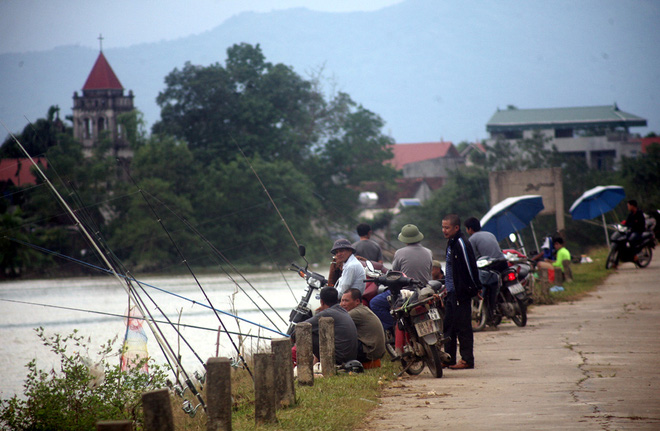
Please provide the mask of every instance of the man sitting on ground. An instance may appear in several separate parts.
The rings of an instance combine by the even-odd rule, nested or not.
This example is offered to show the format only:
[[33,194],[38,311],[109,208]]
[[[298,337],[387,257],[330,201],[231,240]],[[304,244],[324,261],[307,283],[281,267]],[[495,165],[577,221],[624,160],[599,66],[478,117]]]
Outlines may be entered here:
[[334,321],[335,347],[335,360],[338,365],[342,364],[348,361],[357,359],[358,349],[358,338],[356,326],[351,317],[345,309],[340,306],[336,288],[326,287],[320,290],[320,299],[321,305],[315,315],[311,318],[304,321],[312,324],[312,335],[313,351],[316,358],[319,359],[319,319],[322,317],[332,317]]
[[369,362],[379,360],[386,352],[384,331],[380,319],[367,307],[362,304],[362,297],[361,292],[357,289],[351,288],[344,293],[341,299],[341,305],[348,313],[357,327],[358,349],[357,359],[361,362]]

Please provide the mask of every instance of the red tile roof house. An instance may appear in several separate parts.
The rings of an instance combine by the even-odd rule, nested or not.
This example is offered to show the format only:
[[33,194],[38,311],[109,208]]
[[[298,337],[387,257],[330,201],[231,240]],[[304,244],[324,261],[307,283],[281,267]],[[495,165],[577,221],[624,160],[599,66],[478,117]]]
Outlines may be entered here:
[[[20,186],[33,185],[37,184],[36,178],[32,171],[33,164],[26,158],[8,158],[6,159],[0,159],[0,183],[4,186]],[[47,168],[47,160],[44,158],[33,158],[33,160],[43,168]]]
[[432,192],[443,186],[450,171],[464,164],[464,160],[451,142],[442,142],[433,142],[402,144],[396,144],[391,147],[394,157],[385,163],[389,163],[397,169],[403,171],[404,178],[396,178],[397,190],[389,190],[381,184],[372,182],[364,183],[360,186],[361,191],[374,192],[378,195],[378,201],[366,206],[362,216],[368,218],[387,209],[397,214],[403,207],[419,205],[430,197]]

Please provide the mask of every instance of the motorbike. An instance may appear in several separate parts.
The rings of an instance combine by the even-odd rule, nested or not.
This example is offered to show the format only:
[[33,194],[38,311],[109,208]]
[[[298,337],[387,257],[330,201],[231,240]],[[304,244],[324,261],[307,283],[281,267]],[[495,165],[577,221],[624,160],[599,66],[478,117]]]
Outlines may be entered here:
[[432,281],[425,286],[419,281],[406,277],[400,271],[389,271],[385,274],[375,275],[370,267],[369,269],[376,284],[388,288],[390,292],[391,313],[395,321],[395,327],[402,331],[403,339],[403,354],[399,358],[392,343],[395,336],[389,334],[387,346],[388,351],[393,359],[400,359],[403,367],[403,371],[410,375],[420,374],[426,365],[434,377],[441,378],[443,374],[442,364],[448,360],[448,355],[440,349],[446,340],[443,335],[444,304],[443,300],[446,295],[440,282]]
[[[299,249],[299,254],[304,259],[306,264],[304,268],[292,262],[289,270],[295,271],[299,274],[301,278],[305,279],[307,286],[303,295],[297,306],[291,312],[289,318],[290,324],[287,330],[287,335],[292,335],[295,330],[296,324],[306,320],[313,316],[313,312],[320,304],[319,297],[321,289],[327,285],[327,279],[322,275],[308,270],[309,264],[305,258],[306,250],[304,246],[300,244]],[[316,307],[312,306],[316,303]]]
[[[493,315],[492,325],[497,326],[501,323],[503,316],[510,318],[517,326],[522,327],[526,325],[527,321],[527,307],[529,300],[525,289],[518,280],[518,274],[515,269],[509,268],[501,272],[491,269],[499,260],[490,258],[481,258],[477,260],[477,266],[479,269],[482,284],[496,284],[498,288],[497,302]],[[472,323],[473,331],[477,332],[483,330],[488,322],[488,307],[491,306],[481,295],[472,299]]]
[[507,250],[503,250],[504,254],[509,266],[516,271],[517,277],[518,280],[525,290],[527,298],[527,305],[532,304],[532,295],[534,291],[535,283],[534,271],[537,263],[521,253],[512,253]]
[[617,262],[634,262],[637,267],[644,268],[648,266],[651,262],[656,240],[652,230],[648,230],[648,222],[647,225],[647,230],[641,234],[641,237],[632,245],[628,240],[629,228],[621,224],[612,225],[614,230],[610,238],[611,242],[611,248],[606,260],[606,269],[610,269],[614,267]]

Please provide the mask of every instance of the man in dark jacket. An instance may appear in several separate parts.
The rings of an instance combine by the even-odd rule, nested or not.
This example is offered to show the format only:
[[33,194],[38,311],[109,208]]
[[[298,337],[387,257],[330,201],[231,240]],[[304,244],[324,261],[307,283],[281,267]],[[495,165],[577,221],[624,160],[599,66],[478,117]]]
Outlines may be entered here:
[[[473,336],[471,321],[471,298],[476,295],[481,288],[474,253],[471,246],[467,244],[460,228],[460,218],[455,214],[449,214],[442,219],[442,228],[443,234],[448,240],[446,252],[445,281],[447,292],[445,303],[445,314],[444,325],[445,337],[449,337],[449,341],[445,345],[445,352],[451,356],[449,369],[474,369]],[[457,340],[460,346],[461,361],[456,362]]]

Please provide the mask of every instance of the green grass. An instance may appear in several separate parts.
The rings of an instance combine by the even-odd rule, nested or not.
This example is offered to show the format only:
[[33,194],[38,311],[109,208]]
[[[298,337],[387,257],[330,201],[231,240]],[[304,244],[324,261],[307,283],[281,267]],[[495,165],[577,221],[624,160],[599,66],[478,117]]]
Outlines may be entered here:
[[[367,370],[363,373],[355,374],[340,373],[330,378],[315,378],[313,386],[299,386],[296,381],[296,393],[297,405],[277,411],[277,423],[255,426],[254,409],[254,393],[251,380],[245,371],[238,370],[233,373],[232,382],[232,394],[234,398],[234,407],[232,413],[232,427],[233,431],[250,430],[304,430],[308,431],[337,430],[353,430],[362,422],[367,413],[378,406],[378,397],[400,369],[399,363],[392,363],[387,359],[383,359],[381,368]],[[197,431],[206,430],[206,416],[202,413],[191,419],[181,412],[179,404],[173,404],[175,420],[177,430]]]
[[580,299],[586,294],[596,289],[613,271],[605,269],[605,262],[609,251],[607,248],[601,247],[590,251],[588,255],[593,261],[592,263],[586,263],[574,264],[571,266],[573,274],[573,282],[564,282],[563,287],[566,289],[562,292],[555,292],[551,293],[551,297],[557,301],[571,301]]

